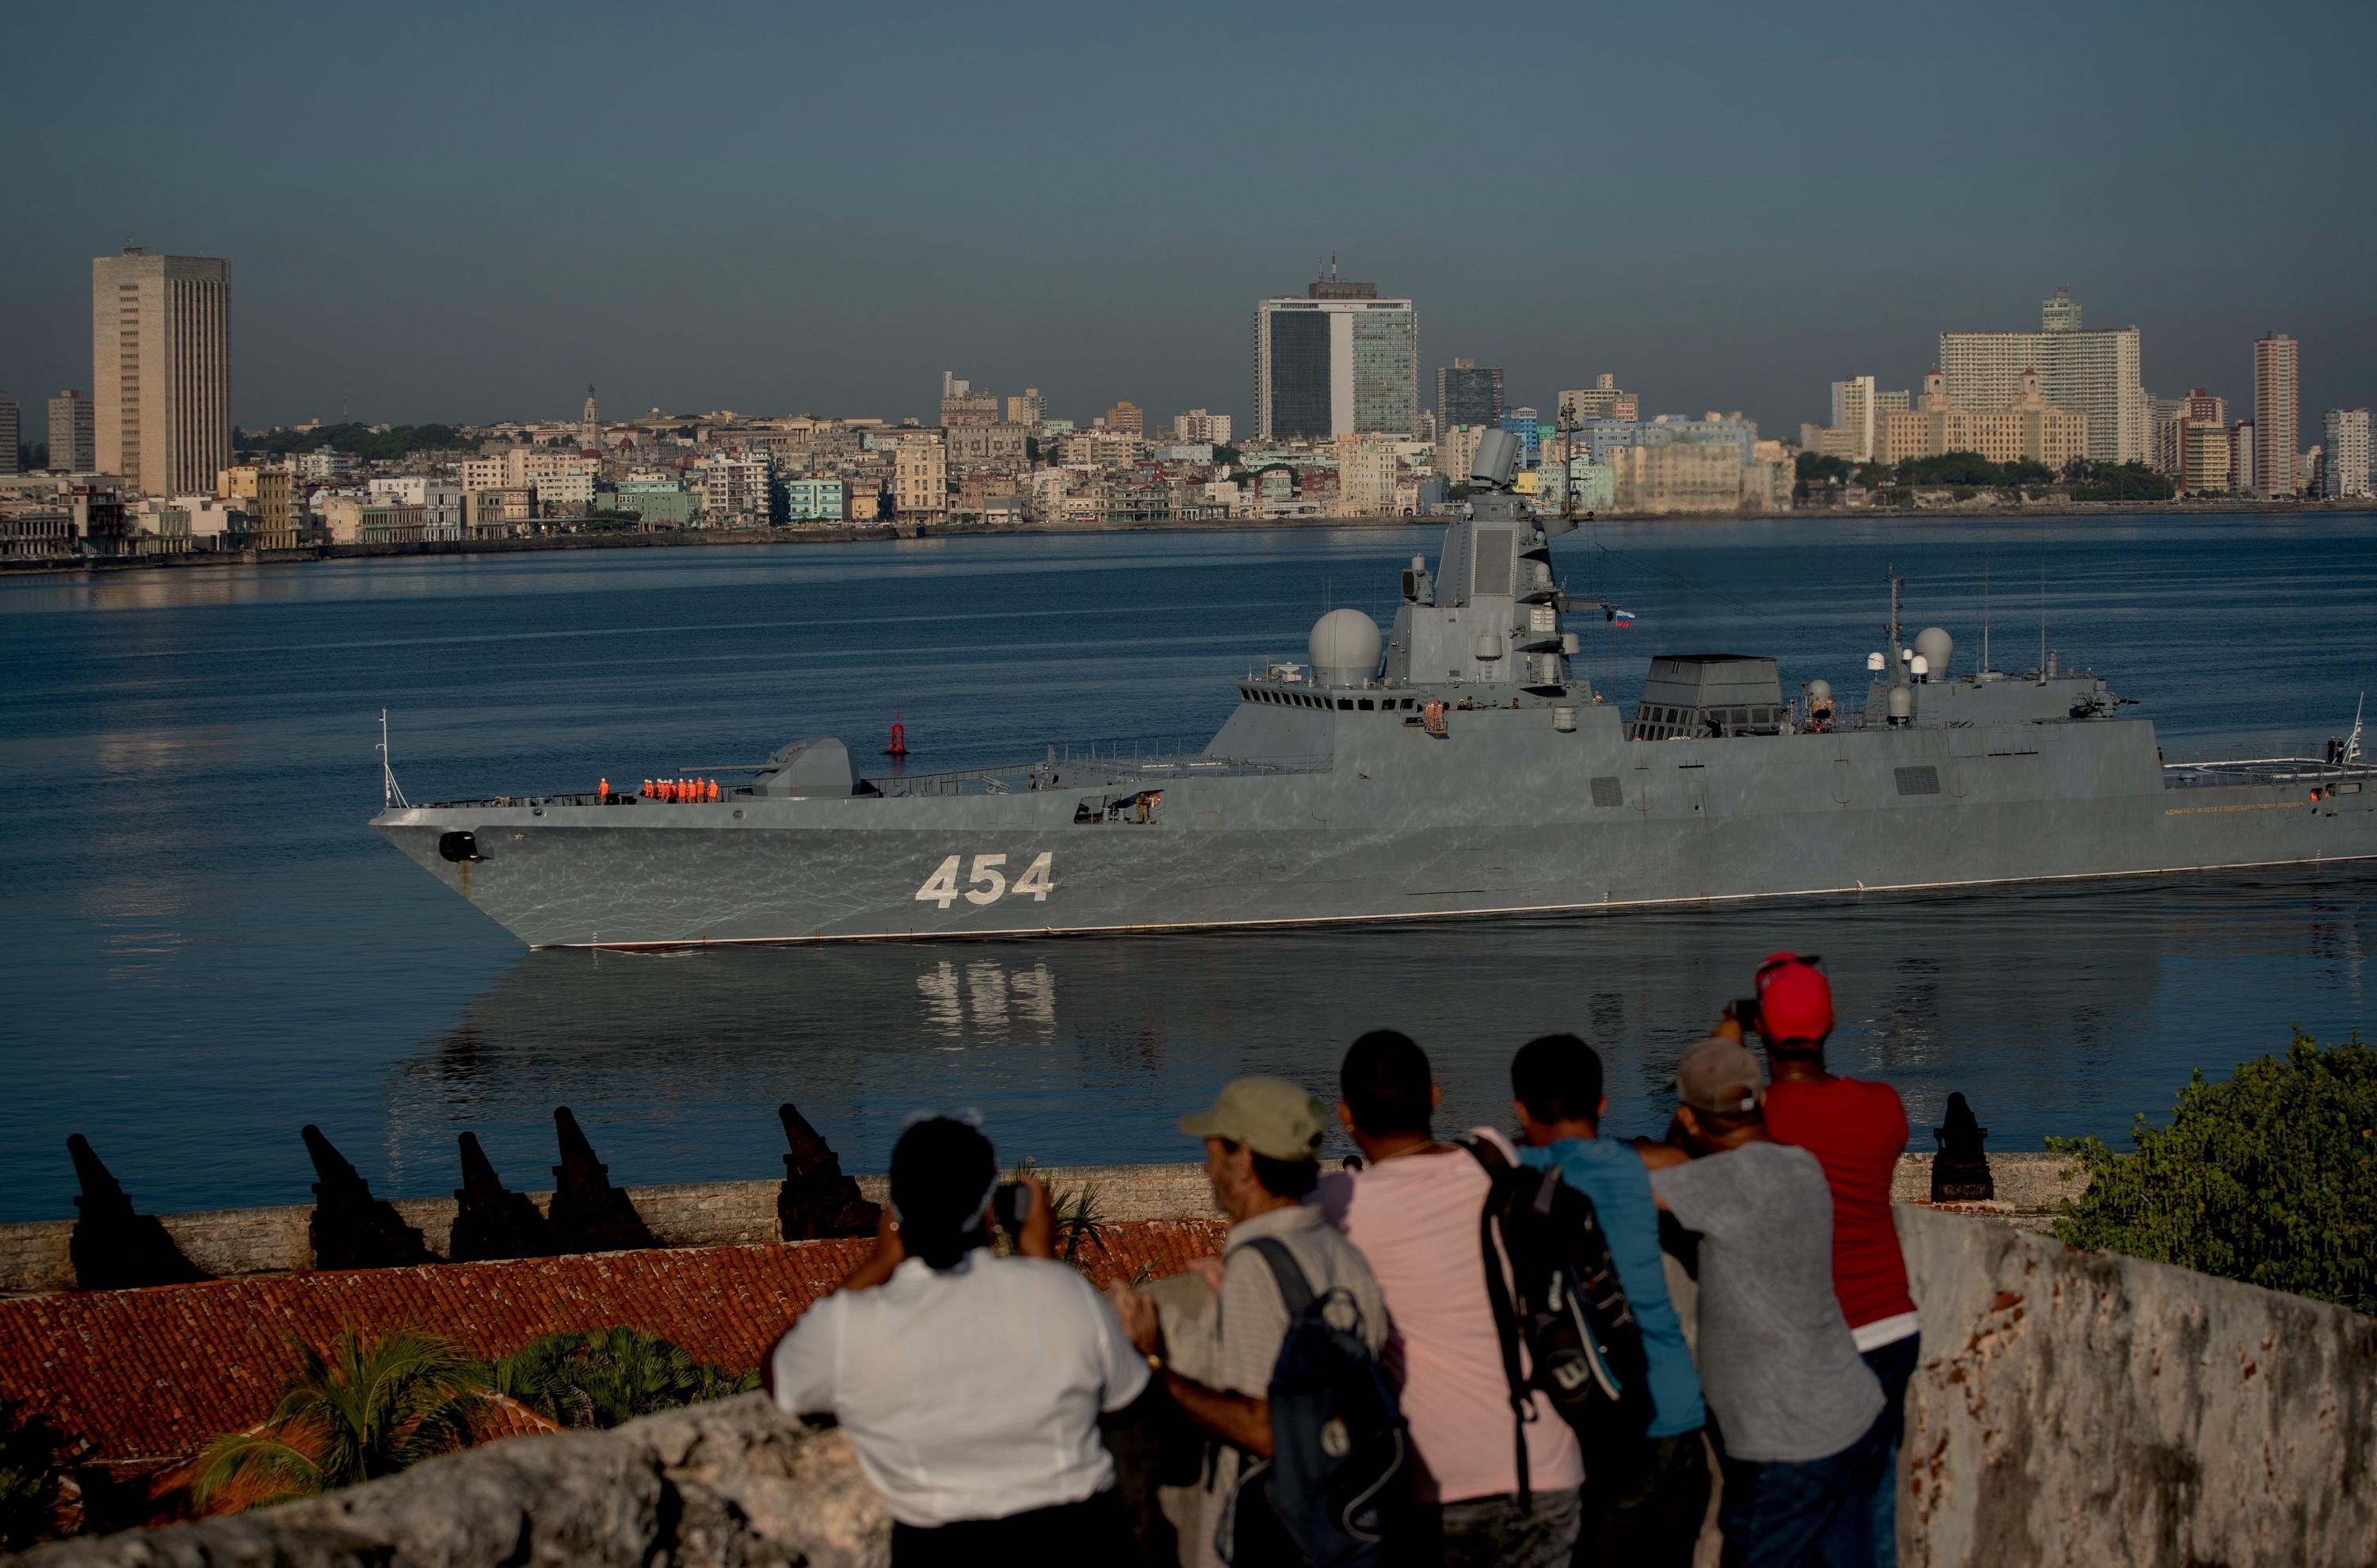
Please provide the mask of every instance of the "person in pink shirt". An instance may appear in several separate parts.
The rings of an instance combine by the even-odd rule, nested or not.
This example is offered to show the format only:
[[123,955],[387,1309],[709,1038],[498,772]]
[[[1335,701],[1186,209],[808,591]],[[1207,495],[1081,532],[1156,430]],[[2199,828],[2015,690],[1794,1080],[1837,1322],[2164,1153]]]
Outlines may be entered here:
[[[1392,1323],[1382,1361],[1398,1388],[1414,1453],[1414,1491],[1423,1528],[1392,1554],[1396,1560],[1459,1567],[1557,1568],[1569,1562],[1580,1528],[1581,1453],[1573,1432],[1540,1392],[1530,1395],[1523,1418],[1514,1398],[1487,1287],[1483,1218],[1491,1181],[1476,1155],[1434,1136],[1431,1120],[1440,1096],[1423,1049],[1401,1033],[1376,1030],[1355,1042],[1342,1063],[1339,1116],[1364,1156],[1363,1168],[1325,1177],[1314,1197],[1324,1216],[1365,1254]],[[1509,1273],[1498,1251],[1489,1265]]]

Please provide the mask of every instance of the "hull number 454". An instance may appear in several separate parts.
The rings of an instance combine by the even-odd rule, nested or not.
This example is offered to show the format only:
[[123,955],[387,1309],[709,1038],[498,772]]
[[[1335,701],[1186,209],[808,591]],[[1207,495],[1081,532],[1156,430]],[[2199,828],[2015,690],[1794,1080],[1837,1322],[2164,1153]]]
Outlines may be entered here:
[[1052,852],[1042,851],[1011,883],[1004,872],[1009,857],[1002,854],[979,854],[972,856],[963,889],[959,882],[962,856],[949,855],[914,894],[915,901],[936,903],[940,909],[948,910],[960,896],[975,906],[987,906],[1009,895],[1028,896],[1042,903],[1054,889]]

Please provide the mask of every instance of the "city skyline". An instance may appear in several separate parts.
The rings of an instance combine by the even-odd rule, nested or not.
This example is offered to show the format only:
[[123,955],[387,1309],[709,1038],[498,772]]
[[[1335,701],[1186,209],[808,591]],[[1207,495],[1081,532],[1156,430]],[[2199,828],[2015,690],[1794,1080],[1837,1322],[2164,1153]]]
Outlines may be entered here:
[[[1436,13],[1378,6],[1303,24],[1332,41],[1322,55],[1290,49],[1278,14],[1223,9],[1193,30],[1093,11],[1034,28],[926,6],[893,38],[846,18],[793,22],[756,8],[708,19],[424,10],[407,27],[263,6],[230,31],[205,15],[139,6],[108,54],[105,115],[73,72],[29,72],[0,114],[17,147],[42,146],[46,176],[16,192],[0,278],[0,383],[21,401],[92,379],[79,309],[90,259],[134,240],[159,253],[233,257],[241,273],[234,413],[248,428],[339,415],[401,423],[566,415],[590,379],[618,407],[930,415],[933,377],[957,364],[1002,391],[1031,384],[1076,419],[1127,398],[1157,415],[1203,406],[1254,423],[1245,327],[1248,302],[1298,291],[1328,256],[1425,314],[1420,399],[1456,355],[1505,369],[1508,402],[1548,407],[1559,389],[1616,366],[1650,409],[1740,408],[1774,431],[1822,414],[1828,383],[1848,373],[1917,385],[1944,332],[2031,330],[2040,299],[2068,285],[2097,323],[2143,329],[2146,388],[2250,398],[2251,342],[2274,329],[2303,341],[2305,409],[2370,402],[2356,368],[2377,356],[2377,329],[2360,265],[2377,219],[2335,196],[2333,155],[2370,129],[2364,31],[2338,6],[2276,6],[2266,25],[2335,42],[2295,61],[2286,93],[2256,96],[2250,126],[2173,160],[2157,125],[2180,103],[2242,103],[2249,84],[2163,9],[2000,7],[1986,38],[1938,19],[1845,6],[1778,37],[1746,6],[1697,14],[1691,33],[1632,14],[1514,48],[1461,45]],[[1812,182],[1767,149],[1843,133],[1832,88],[1851,83],[1866,104],[1855,174]],[[102,46],[98,19],[53,7],[14,29],[23,57],[86,58]],[[651,91],[716,79],[657,117],[629,101],[591,111],[578,87],[632,69]],[[1424,104],[1488,91],[1506,123],[1475,144],[1430,131]],[[275,48],[275,96],[190,96],[190,81],[234,79],[259,39]],[[1614,158],[1671,174],[1608,194],[1595,174]],[[2227,209],[2166,199],[2184,186],[2255,192]],[[376,103],[369,138],[337,135],[358,95]]]

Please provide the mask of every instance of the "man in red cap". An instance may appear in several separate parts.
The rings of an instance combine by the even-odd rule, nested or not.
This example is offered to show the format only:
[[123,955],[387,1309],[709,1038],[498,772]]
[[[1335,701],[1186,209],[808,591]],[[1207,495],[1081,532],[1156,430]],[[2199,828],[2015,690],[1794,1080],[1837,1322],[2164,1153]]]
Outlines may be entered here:
[[1756,973],[1755,1027],[1767,1047],[1771,1082],[1766,1105],[1767,1126],[1775,1140],[1813,1153],[1822,1167],[1835,1205],[1833,1241],[1835,1294],[1862,1357],[1880,1381],[1888,1402],[1891,1482],[1878,1493],[1875,1536],[1883,1563],[1893,1562],[1896,1457],[1906,1387],[1920,1357],[1919,1323],[1892,1215],[1892,1181],[1911,1131],[1900,1095],[1888,1083],[1840,1076],[1827,1070],[1823,1047],[1835,1022],[1831,987],[1815,957],[1783,952],[1766,957]]

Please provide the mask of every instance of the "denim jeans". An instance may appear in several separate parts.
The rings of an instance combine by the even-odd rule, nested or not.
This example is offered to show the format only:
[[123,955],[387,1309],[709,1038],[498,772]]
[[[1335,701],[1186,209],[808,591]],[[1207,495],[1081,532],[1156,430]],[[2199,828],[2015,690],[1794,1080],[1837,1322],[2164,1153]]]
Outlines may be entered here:
[[1702,1432],[1697,1430],[1676,1436],[1643,1440],[1639,1466],[1588,1476],[1583,1492],[1583,1517],[1574,1561],[1579,1568],[1690,1568],[1708,1504],[1712,1483]]
[[1399,1550],[1391,1542],[1388,1562],[1446,1568],[1567,1568],[1578,1537],[1581,1514],[1578,1489],[1534,1492],[1530,1511],[1520,1513],[1514,1496],[1506,1494],[1415,1509],[1412,1538]]
[[1880,1382],[1887,1403],[1883,1415],[1889,1433],[1882,1484],[1875,1493],[1873,1514],[1874,1562],[1877,1568],[1896,1568],[1895,1503],[1898,1489],[1899,1454],[1904,1432],[1904,1409],[1906,1388],[1920,1360],[1921,1341],[1919,1332],[1864,1352],[1862,1358]]
[[1883,1487],[1883,1461],[1889,1446],[1890,1412],[1887,1406],[1857,1441],[1834,1454],[1808,1462],[1725,1460],[1719,1516],[1725,1568],[1794,1568],[1806,1563],[1823,1568],[1869,1568],[1878,1562],[1874,1534],[1875,1492]]

